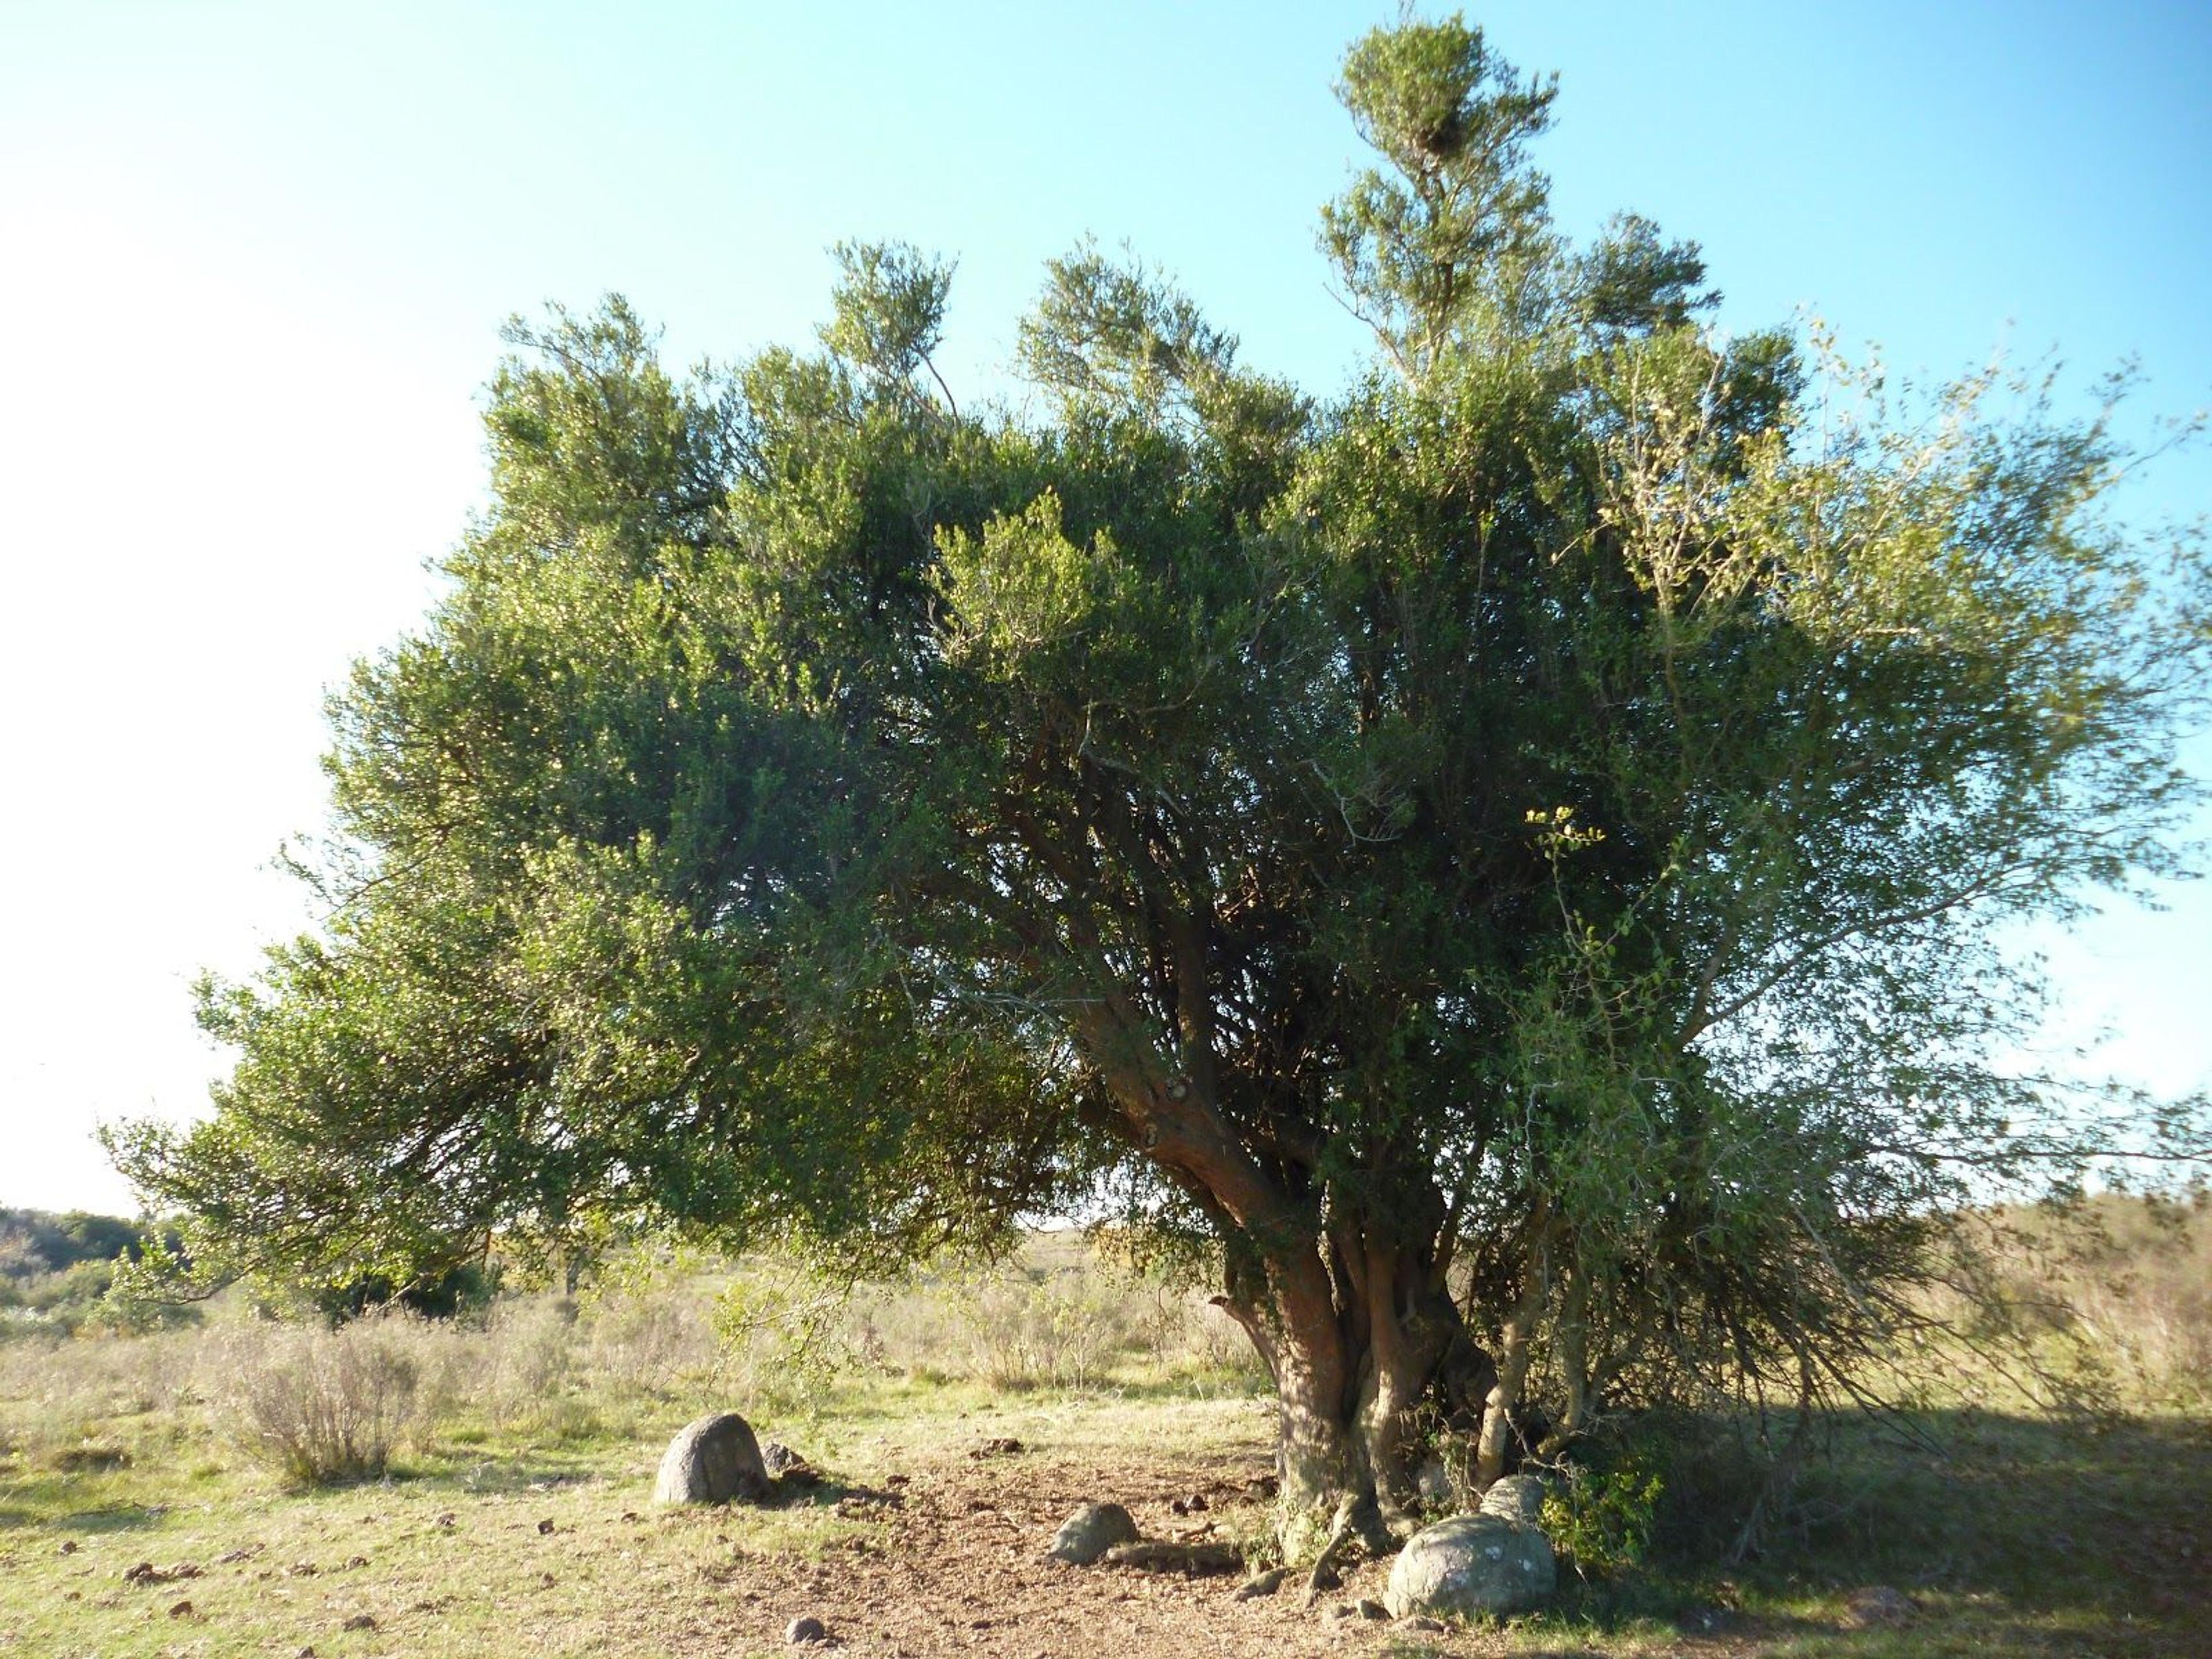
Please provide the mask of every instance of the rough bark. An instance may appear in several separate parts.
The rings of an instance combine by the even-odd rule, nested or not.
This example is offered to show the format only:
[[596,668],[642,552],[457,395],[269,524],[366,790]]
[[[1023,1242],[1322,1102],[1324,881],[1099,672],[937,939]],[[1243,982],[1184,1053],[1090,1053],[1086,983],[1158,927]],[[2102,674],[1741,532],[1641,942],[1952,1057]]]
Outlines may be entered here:
[[[1441,1419],[1467,1421],[1466,1407],[1492,1376],[1486,1356],[1471,1341],[1443,1287],[1438,1254],[1425,1243],[1418,1248],[1364,1238],[1346,1227],[1329,1244],[1338,1272],[1313,1274],[1297,1261],[1271,1262],[1245,1291],[1215,1298],[1249,1333],[1275,1381],[1279,1403],[1278,1471],[1285,1549],[1301,1559],[1319,1547],[1326,1557],[1353,1541],[1381,1552],[1412,1517],[1419,1412],[1431,1407]],[[1322,1262],[1323,1246],[1310,1244],[1305,1261]],[[1359,1251],[1356,1267],[1346,1260],[1352,1246]],[[1264,1302],[1250,1294],[1264,1285]]]

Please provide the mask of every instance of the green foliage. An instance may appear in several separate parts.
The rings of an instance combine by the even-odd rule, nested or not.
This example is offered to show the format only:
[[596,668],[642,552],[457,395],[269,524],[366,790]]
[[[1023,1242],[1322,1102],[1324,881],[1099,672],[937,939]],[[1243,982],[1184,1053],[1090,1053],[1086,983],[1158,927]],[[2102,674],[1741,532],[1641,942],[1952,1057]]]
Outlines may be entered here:
[[1510,1358],[1567,1436],[1619,1404],[1717,1389],[1805,1391],[1917,1317],[1938,1218],[2124,1145],[2131,1132],[1995,1063],[2040,1006],[2033,972],[1996,950],[2001,928],[2178,867],[2171,837],[2192,794],[2172,745],[2209,682],[2203,549],[2148,549],[2100,504],[2128,455],[2108,418],[2066,419],[2051,387],[1971,380],[1920,405],[1784,332],[1709,333],[1702,256],[1631,216],[1579,251],[1555,231],[1526,149],[1553,105],[1458,21],[1377,31],[1346,58],[1341,97],[1380,159],[1323,221],[1347,297],[1376,328],[1379,370],[1325,404],[1243,368],[1234,342],[1155,273],[1085,247],[1054,266],[1021,343],[1046,414],[956,405],[933,368],[951,268],[902,246],[848,246],[821,355],[780,350],[678,381],[626,305],[517,326],[489,396],[493,504],[446,565],[449,591],[419,633],[361,666],[335,702],[328,927],[275,949],[254,981],[204,988],[203,1023],[240,1056],[206,1124],[129,1126],[112,1144],[146,1190],[192,1216],[196,1261],[402,1284],[502,1246],[545,1252],[654,1233],[800,1249],[846,1278],[952,1249],[989,1255],[1028,1218],[1085,1206],[1220,1268],[1226,1308],[1342,1414],[1390,1331],[1414,1389],[1444,1365],[1464,1321]]
[[26,1209],[0,1209],[0,1279],[22,1279],[41,1273],[60,1273],[85,1263],[111,1264],[120,1255],[136,1258],[142,1246],[142,1225],[113,1217],[78,1211],[57,1213]]
[[430,1319],[448,1319],[465,1315],[481,1315],[490,1304],[498,1290],[497,1272],[480,1263],[463,1263],[428,1279],[400,1283],[386,1277],[374,1276],[321,1290],[313,1297],[316,1309],[333,1322],[343,1322],[379,1311],[402,1310]]
[[713,1320],[716,1339],[748,1397],[778,1413],[802,1412],[816,1406],[836,1378],[859,1358],[845,1316],[854,1287],[830,1280],[797,1263],[758,1261],[743,1265],[716,1298]]
[[1564,1480],[1546,1492],[1540,1524],[1557,1548],[1570,1557],[1577,1573],[1585,1578],[1611,1578],[1643,1564],[1650,1553],[1664,1482],[1662,1477],[1630,1456],[1603,1468],[1572,1466]]
[[57,1214],[33,1210],[0,1210],[0,1310],[20,1310],[19,1317],[68,1331],[88,1326],[134,1329],[190,1316],[184,1310],[135,1300],[136,1291],[161,1263],[182,1261],[180,1237],[173,1226],[149,1230],[142,1224],[81,1211]]

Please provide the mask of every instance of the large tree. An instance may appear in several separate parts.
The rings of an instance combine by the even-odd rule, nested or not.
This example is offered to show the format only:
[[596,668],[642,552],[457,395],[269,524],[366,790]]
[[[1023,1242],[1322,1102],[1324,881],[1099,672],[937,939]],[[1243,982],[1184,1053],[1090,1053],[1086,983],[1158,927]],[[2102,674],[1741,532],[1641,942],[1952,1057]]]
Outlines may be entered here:
[[674,381],[624,306],[522,328],[490,393],[495,504],[447,564],[450,590],[421,633],[361,668],[336,702],[328,926],[276,951],[255,982],[208,988],[204,1020],[240,1056],[213,1119],[181,1133],[138,1125],[118,1142],[126,1170],[217,1236],[346,1277],[615,1218],[829,1248],[855,1267],[1002,1242],[1024,1216],[1107,1213],[1204,1257],[1277,1382],[1285,1492],[1297,1508],[1406,1496],[1408,1437],[1439,1418],[1475,1431],[1486,1478],[1540,1402],[1557,1437],[1704,1366],[1811,1387],[1899,1314],[1943,1213],[2081,1143],[2044,1090],[1996,1063],[2035,1010],[2033,975],[1997,947],[2004,926],[2162,869],[2186,788],[2170,748],[2203,665],[2202,559],[2161,560],[2099,514],[2119,451],[2102,421],[2068,425],[2031,397],[1998,421],[1972,382],[1912,425],[1784,331],[1717,335],[1698,251],[1631,216],[1582,247],[1555,229],[1526,150],[1553,102],[1457,21],[1376,31],[1347,54],[1340,94],[1379,162],[1325,213],[1322,245],[1380,345],[1372,373],[1330,402],[1263,376],[1161,278],[1085,248],[1053,266],[1021,349],[1042,414],[955,404],[933,365],[950,270],[903,246],[849,246],[822,347]]

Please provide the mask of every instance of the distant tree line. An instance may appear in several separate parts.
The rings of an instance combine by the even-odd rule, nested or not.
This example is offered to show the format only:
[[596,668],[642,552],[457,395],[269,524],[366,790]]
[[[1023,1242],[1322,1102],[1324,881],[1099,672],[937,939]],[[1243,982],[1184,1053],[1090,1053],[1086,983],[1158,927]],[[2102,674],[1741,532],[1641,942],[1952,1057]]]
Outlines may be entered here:
[[[191,1266],[177,1229],[78,1210],[62,1212],[0,1207],[0,1310],[18,1310],[73,1326],[93,1311],[115,1285],[118,1263],[146,1261],[148,1237],[158,1235],[164,1268],[182,1273]],[[472,1261],[401,1283],[384,1274],[366,1275],[340,1285],[319,1287],[307,1298],[314,1311],[336,1322],[394,1304],[425,1317],[443,1318],[484,1306],[496,1291],[496,1270]]]
[[[44,1317],[59,1317],[70,1323],[90,1311],[110,1290],[118,1260],[138,1261],[143,1256],[147,1229],[138,1222],[79,1210],[61,1212],[0,1207],[0,1310],[20,1310]],[[181,1256],[184,1243],[175,1231],[164,1228],[161,1235],[167,1250]]]

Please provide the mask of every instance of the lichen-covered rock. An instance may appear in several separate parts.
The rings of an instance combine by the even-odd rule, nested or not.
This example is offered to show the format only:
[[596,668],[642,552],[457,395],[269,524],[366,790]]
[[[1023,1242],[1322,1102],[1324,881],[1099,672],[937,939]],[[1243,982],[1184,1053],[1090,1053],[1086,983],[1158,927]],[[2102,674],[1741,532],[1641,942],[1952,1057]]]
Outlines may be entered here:
[[1417,1492],[1423,1504],[1440,1507],[1451,1502],[1454,1495],[1454,1486],[1449,1468],[1443,1457],[1431,1455],[1422,1463],[1416,1474],[1415,1481]]
[[772,1491],[755,1437],[746,1420],[736,1413],[726,1413],[705,1416],[687,1425],[672,1440],[660,1464],[653,1498],[659,1504],[720,1504],[732,1501],[760,1502]]
[[1137,1542],[1140,1534],[1128,1510],[1115,1503],[1086,1504],[1070,1515],[1059,1528],[1048,1553],[1053,1559],[1079,1565],[1090,1565],[1100,1560],[1109,1550],[1119,1545]]
[[1453,1617],[1526,1611],[1541,1604],[1556,1589],[1557,1565],[1550,1542],[1539,1528],[1492,1514],[1457,1516],[1422,1530],[1408,1541],[1394,1565],[1383,1601],[1393,1618],[1427,1615]]
[[1479,1506],[1480,1513],[1533,1526],[1539,1522],[1547,1489],[1540,1478],[1527,1474],[1513,1474],[1500,1478],[1484,1493]]

